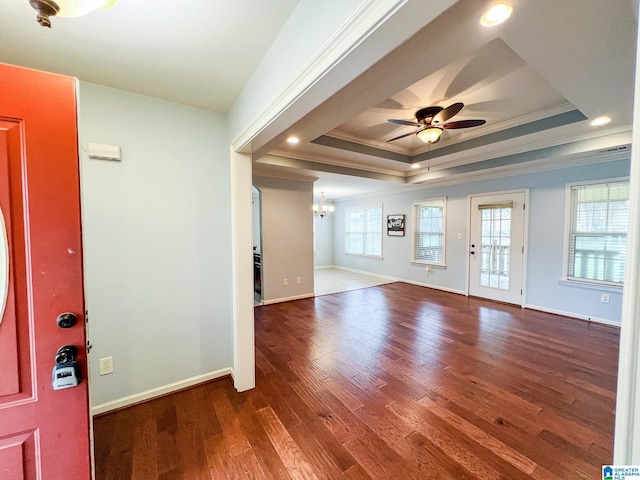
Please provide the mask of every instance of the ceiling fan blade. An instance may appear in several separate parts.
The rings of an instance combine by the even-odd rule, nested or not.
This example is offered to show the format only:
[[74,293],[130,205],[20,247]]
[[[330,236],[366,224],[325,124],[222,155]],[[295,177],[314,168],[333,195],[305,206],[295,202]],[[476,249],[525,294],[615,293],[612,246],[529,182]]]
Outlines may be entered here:
[[389,119],[386,121],[396,124],[404,125],[413,126],[419,127],[422,126],[421,124],[416,122],[404,120],[396,119]]
[[408,136],[416,134],[419,130],[418,131],[414,131],[409,133],[398,136],[391,139],[387,140],[387,142],[391,142]]
[[447,107],[438,113],[433,119],[432,123],[437,124],[441,124],[445,122],[454,116],[461,111],[464,106],[463,102],[457,102]]
[[473,127],[479,126],[485,124],[487,120],[463,120],[457,121],[447,123],[440,126],[446,129],[457,129]]

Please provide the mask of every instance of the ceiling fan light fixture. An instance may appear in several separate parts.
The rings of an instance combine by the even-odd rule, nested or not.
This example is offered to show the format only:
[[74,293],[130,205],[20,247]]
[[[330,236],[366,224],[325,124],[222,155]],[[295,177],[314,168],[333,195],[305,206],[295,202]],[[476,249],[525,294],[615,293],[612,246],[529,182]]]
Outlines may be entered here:
[[420,140],[425,143],[430,144],[436,142],[440,137],[442,135],[443,129],[439,127],[432,126],[418,132],[417,135]]
[[78,17],[89,13],[94,10],[102,10],[110,8],[116,4],[117,0],[23,0],[31,6],[38,13],[37,20],[42,26],[51,27],[50,16],[68,17]]
[[484,26],[489,27],[497,25],[505,21],[511,16],[513,9],[511,5],[504,3],[497,3],[490,7],[483,15],[481,19],[481,24]]

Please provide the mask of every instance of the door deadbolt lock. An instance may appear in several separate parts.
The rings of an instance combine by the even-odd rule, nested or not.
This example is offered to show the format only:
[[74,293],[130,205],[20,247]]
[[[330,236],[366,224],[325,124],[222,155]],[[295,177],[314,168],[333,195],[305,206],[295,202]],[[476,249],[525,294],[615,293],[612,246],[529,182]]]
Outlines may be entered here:
[[74,313],[66,312],[59,315],[56,319],[57,325],[61,328],[70,328],[74,326],[77,322],[77,317]]

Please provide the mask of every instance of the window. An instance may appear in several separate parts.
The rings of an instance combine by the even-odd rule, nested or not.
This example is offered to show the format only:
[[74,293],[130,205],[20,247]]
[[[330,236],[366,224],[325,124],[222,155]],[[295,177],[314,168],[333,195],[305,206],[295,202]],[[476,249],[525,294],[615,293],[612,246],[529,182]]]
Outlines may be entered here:
[[626,244],[629,209],[629,181],[614,181],[599,184],[575,184],[567,186],[567,195],[570,208],[569,216],[568,257],[566,264],[566,279],[571,280],[623,286],[626,260]]
[[370,206],[358,207],[345,209],[345,253],[348,254],[368,256],[382,258],[382,205],[374,205]]
[[445,232],[446,202],[446,198],[434,198],[436,199],[422,200],[413,203],[414,220],[413,223],[413,262],[445,266]]

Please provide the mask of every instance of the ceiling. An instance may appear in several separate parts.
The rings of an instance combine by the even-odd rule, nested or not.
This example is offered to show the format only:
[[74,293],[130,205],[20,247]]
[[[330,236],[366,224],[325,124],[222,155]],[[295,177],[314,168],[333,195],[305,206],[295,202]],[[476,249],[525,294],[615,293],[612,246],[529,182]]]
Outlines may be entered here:
[[85,81],[214,111],[226,113],[232,105],[300,0],[263,1],[259,0],[119,0],[111,9],[93,12],[82,18],[52,18],[52,29],[41,27],[36,21],[36,12],[23,0],[0,0],[0,61],[7,63],[73,76]]
[[[383,190],[459,182],[560,166],[616,159],[628,154],[631,136],[637,15],[637,0],[602,1],[512,0],[513,17],[492,29],[480,26],[479,19],[491,0],[461,0],[335,95],[254,154],[256,174],[316,180],[313,188],[331,200]],[[188,9],[176,10],[174,0],[120,0],[114,8],[77,19],[54,18],[52,30],[38,26],[33,10],[22,0],[2,0],[0,23],[0,61],[74,76],[86,81],[224,113],[227,112],[300,0],[189,0]],[[452,120],[485,119],[485,126],[446,131],[439,143],[428,146],[412,135],[391,143],[388,139],[413,131],[413,127],[393,124],[386,119],[415,120],[415,111],[425,106],[446,106],[459,101],[466,105]],[[592,128],[590,121],[601,114],[611,116],[611,124]],[[285,141],[290,134],[299,137],[301,142],[294,146]]]
[[[514,13],[505,23],[491,28],[481,26],[479,20],[490,1],[461,0],[364,74],[269,145],[269,155],[259,159],[257,171],[300,171],[318,177],[314,190],[331,199],[344,197],[344,191],[327,173],[345,173],[369,179],[369,188],[357,187],[352,194],[380,190],[380,181],[385,181],[387,189],[419,185],[431,185],[465,181],[548,168],[628,157],[632,123],[637,2],[513,0]],[[465,106],[452,120],[485,119],[487,124],[467,129],[446,130],[438,144],[426,145],[414,135],[389,143],[388,139],[417,130],[413,127],[389,123],[387,119],[415,120],[415,111],[426,106],[445,106],[462,101]],[[590,120],[605,114],[613,119],[607,126],[591,127]],[[284,141],[289,134],[302,139],[296,146]]]

